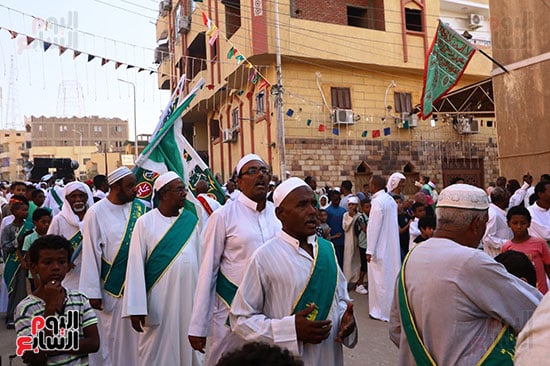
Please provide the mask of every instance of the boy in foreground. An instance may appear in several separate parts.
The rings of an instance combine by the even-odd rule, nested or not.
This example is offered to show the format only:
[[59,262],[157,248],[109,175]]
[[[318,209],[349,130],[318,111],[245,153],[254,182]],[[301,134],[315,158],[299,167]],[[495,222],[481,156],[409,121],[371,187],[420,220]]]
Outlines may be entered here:
[[[35,350],[27,350],[22,354],[23,362],[30,364],[50,365],[54,364],[73,365],[88,365],[88,354],[96,352],[99,347],[99,336],[97,326],[97,319],[85,295],[77,291],[67,290],[60,285],[70,268],[70,259],[73,251],[70,242],[61,236],[53,235],[47,235],[37,239],[30,248],[28,253],[30,260],[31,272],[36,273],[41,283],[35,291],[20,302],[16,309],[16,327],[18,338],[18,347],[21,347],[22,338],[26,337],[25,341],[30,341]],[[47,341],[49,337],[57,337],[64,334],[60,339],[64,339],[63,345],[58,349],[45,350],[40,348],[41,342],[36,347],[33,343],[35,337],[42,337]],[[36,334],[32,335],[33,326],[38,323],[37,317],[44,317],[46,327],[35,329]],[[60,324],[60,329],[55,333],[51,330],[52,324]],[[78,333],[75,341],[73,331]],[[56,322],[48,318],[57,318]],[[65,344],[72,342],[70,347]],[[57,342],[59,347],[62,342]]]

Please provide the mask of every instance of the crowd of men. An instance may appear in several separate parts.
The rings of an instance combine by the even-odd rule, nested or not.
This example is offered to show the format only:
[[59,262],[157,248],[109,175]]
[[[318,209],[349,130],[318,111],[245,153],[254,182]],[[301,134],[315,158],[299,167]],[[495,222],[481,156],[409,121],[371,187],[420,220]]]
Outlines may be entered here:
[[[277,347],[280,357],[289,357],[306,365],[343,365],[342,346],[355,347],[359,335],[348,290],[369,296],[369,316],[389,323],[391,340],[399,347],[400,364],[511,364],[519,333],[517,363],[534,364],[547,352],[543,340],[550,335],[550,327],[541,302],[550,268],[550,180],[546,174],[533,188],[533,178],[526,174],[522,186],[500,179],[486,191],[456,180],[438,194],[435,183],[425,176],[417,182],[419,192],[409,201],[404,196],[405,175],[396,172],[388,178],[374,175],[367,186],[354,193],[351,181],[343,181],[339,188],[318,188],[314,177],[289,177],[281,183],[260,156],[248,153],[236,165],[234,177],[227,183],[227,203],[221,204],[208,195],[209,184],[197,181],[195,198],[184,181],[174,172],[163,173],[154,181],[154,207],[136,198],[136,176],[125,166],[87,183],[67,180],[44,190],[18,182],[12,184],[3,209],[1,240],[5,266],[0,310],[6,304],[6,324],[20,335],[29,335],[27,305],[30,296],[41,300],[47,312],[52,306],[53,292],[77,291],[85,295],[87,326],[97,323],[100,344],[96,353],[87,348],[88,358],[61,358],[59,352],[42,354],[50,364],[135,365],[222,365],[246,348],[263,349],[262,342]],[[46,279],[28,253],[38,237],[54,241],[56,235],[68,239],[72,248],[66,270],[54,268],[60,274]],[[536,277],[534,284],[523,281],[527,276],[499,263],[500,252],[525,253]]]

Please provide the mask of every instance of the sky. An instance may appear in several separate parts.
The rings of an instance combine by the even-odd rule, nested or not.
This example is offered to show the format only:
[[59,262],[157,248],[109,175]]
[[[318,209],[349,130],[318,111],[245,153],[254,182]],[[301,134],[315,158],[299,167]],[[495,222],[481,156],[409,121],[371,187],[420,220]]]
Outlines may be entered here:
[[[158,0],[80,0],[76,1],[56,0],[43,1],[35,0],[3,0],[0,4],[0,116],[1,128],[24,128],[24,116],[83,116],[96,115],[109,118],[118,117],[129,121],[129,140],[134,139],[133,106],[133,87],[116,79],[123,79],[136,84],[137,134],[152,133],[169,98],[169,92],[158,90],[157,73],[150,74],[149,70],[156,70],[153,60],[153,50],[156,46],[156,28],[155,23],[158,13]],[[102,66],[101,57],[137,66],[128,70],[124,65],[115,70],[115,62],[109,62]],[[61,55],[58,47],[53,45],[44,53],[44,42],[39,39],[64,46],[68,49]],[[6,28],[20,33],[13,40]],[[72,49],[80,50],[84,53],[74,59]],[[27,47],[26,35],[37,39]],[[98,56],[90,62],[84,52]],[[147,70],[138,73],[138,66]]]

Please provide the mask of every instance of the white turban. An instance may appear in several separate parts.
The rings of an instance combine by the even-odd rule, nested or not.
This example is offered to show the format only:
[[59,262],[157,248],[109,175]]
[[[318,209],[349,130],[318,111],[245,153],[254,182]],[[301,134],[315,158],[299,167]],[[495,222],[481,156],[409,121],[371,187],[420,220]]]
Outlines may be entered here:
[[295,177],[291,177],[279,185],[275,190],[273,194],[273,200],[275,207],[279,207],[284,199],[295,189],[302,186],[309,187],[309,185],[303,180],[299,178]]
[[127,167],[126,166],[122,166],[111,172],[108,176],[108,184],[111,185],[122,179],[127,176],[131,175],[132,171]]
[[466,184],[454,184],[442,190],[438,197],[437,208],[441,207],[456,208],[474,210],[487,210],[489,207],[489,200],[485,191],[477,187]]
[[159,176],[155,181],[154,186],[154,190],[158,192],[159,190],[172,181],[176,179],[181,179],[178,174],[172,171],[169,171]]
[[237,175],[239,175],[241,170],[245,164],[246,164],[251,161],[256,161],[254,160],[260,161],[265,163],[264,161],[259,155],[255,154],[247,154],[239,160],[238,164],[237,162],[236,171]]
[[72,181],[67,184],[63,189],[63,203],[62,208],[59,214],[73,227],[78,227],[81,231],[83,228],[83,223],[73,211],[68,201],[67,196],[73,192],[77,190],[87,194],[87,208],[91,207],[94,203],[92,193],[88,185],[82,182],[76,181]]
[[402,173],[396,172],[389,177],[386,187],[389,194],[391,192],[398,187],[399,183],[401,180],[405,180],[406,178]]

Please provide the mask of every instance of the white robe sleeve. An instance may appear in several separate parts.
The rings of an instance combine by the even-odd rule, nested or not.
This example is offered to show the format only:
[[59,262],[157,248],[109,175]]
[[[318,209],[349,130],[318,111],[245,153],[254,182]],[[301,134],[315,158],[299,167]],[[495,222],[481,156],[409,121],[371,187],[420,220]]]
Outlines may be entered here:
[[371,211],[369,217],[369,223],[367,227],[367,237],[368,243],[367,247],[366,254],[371,254],[376,261],[378,245],[380,240],[381,233],[383,220],[383,206],[377,203],[372,206]]
[[102,299],[102,281],[100,277],[101,269],[102,243],[101,227],[98,221],[96,212],[92,211],[88,211],[84,219],[84,224],[82,244],[82,264],[79,285],[79,291],[87,295],[89,299]]
[[200,337],[206,337],[210,335],[216,292],[216,284],[220,263],[225,247],[226,231],[224,217],[220,216],[215,211],[209,218],[204,231],[204,240],[202,250],[202,258],[199,272],[199,276],[195,293],[195,300],[188,335]]
[[483,246],[488,246],[494,251],[500,252],[502,247],[509,239],[507,238],[498,238],[498,227],[497,222],[498,218],[494,215],[490,215],[486,226],[486,230],[484,235],[482,239]]
[[133,315],[148,315],[146,286],[145,279],[145,263],[147,256],[147,240],[151,238],[147,234],[146,220],[139,218],[136,223],[132,235],[129,250],[125,283],[125,292],[123,298],[123,304],[122,317],[127,317]]

